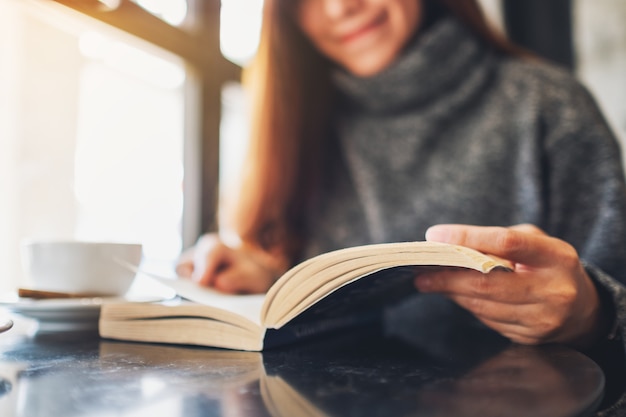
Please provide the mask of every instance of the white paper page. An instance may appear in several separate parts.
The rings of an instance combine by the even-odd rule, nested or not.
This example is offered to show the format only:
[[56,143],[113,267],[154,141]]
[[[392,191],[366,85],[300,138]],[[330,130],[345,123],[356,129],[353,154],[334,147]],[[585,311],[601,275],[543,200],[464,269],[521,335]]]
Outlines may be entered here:
[[181,297],[197,303],[211,306],[240,315],[261,326],[261,322],[260,317],[263,303],[265,299],[265,294],[247,295],[231,295],[222,293],[207,287],[200,286],[189,279],[173,277],[165,277],[155,273],[141,269],[129,263],[122,260],[115,259],[116,262],[138,274],[144,275],[173,290]]

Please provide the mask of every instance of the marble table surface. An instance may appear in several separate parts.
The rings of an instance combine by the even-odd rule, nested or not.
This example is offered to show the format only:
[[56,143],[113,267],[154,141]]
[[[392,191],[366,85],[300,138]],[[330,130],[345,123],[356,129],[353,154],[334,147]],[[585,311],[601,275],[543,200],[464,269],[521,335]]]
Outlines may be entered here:
[[605,378],[600,368],[583,354],[561,346],[530,347],[499,343],[455,346],[439,355],[424,351],[378,328],[336,334],[320,340],[263,352],[243,352],[196,347],[118,342],[100,339],[94,332],[61,332],[33,335],[17,322],[14,328],[0,335],[0,415],[4,417],[67,417],[80,416],[115,417],[285,416],[333,417],[384,416],[509,416],[556,417],[593,415],[603,397]]

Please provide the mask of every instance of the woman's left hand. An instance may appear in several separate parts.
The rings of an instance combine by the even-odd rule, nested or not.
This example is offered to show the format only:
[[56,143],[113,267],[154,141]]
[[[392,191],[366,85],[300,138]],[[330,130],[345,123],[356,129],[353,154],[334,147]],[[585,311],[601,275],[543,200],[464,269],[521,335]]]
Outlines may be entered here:
[[511,261],[515,265],[514,272],[495,270],[488,274],[468,270],[444,269],[420,274],[414,282],[421,292],[442,293],[473,314],[486,325],[515,342],[523,344],[565,343],[577,348],[590,347],[608,327],[604,318],[597,290],[583,267],[575,249],[566,242],[549,236],[534,226],[520,225],[507,228],[458,225],[438,225],[430,228],[426,235],[427,240],[462,245]]

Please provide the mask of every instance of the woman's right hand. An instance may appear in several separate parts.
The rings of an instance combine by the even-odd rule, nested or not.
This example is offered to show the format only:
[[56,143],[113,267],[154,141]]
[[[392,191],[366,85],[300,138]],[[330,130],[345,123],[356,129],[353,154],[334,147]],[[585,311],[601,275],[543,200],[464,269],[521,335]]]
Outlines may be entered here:
[[214,288],[219,291],[227,293],[265,293],[286,268],[279,268],[271,257],[267,254],[242,247],[233,248],[223,243],[217,234],[208,234],[201,237],[194,247],[190,248],[181,255],[177,264],[176,271],[179,276],[192,279],[201,285]]

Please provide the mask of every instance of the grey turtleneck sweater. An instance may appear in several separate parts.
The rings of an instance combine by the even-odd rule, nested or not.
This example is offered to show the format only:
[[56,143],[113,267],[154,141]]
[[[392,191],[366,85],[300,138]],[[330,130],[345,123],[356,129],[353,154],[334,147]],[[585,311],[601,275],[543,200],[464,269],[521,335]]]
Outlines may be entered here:
[[[608,305],[615,308],[620,336],[626,341],[626,241],[626,190],[618,145],[592,98],[571,75],[548,65],[495,54],[450,17],[439,22],[417,38],[391,67],[370,78],[359,78],[338,70],[333,77],[339,94],[331,133],[337,139],[340,158],[308,219],[310,234],[306,256],[351,245],[393,241],[422,240],[428,226],[441,223],[506,226],[528,222],[574,245]],[[395,324],[400,319],[428,349],[441,349],[450,339],[459,340],[458,330],[479,325],[461,309],[442,297],[419,295],[413,300],[389,313]],[[434,332],[443,344],[433,347]],[[614,364],[624,370],[624,362]],[[442,323],[433,330],[432,322]]]

